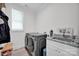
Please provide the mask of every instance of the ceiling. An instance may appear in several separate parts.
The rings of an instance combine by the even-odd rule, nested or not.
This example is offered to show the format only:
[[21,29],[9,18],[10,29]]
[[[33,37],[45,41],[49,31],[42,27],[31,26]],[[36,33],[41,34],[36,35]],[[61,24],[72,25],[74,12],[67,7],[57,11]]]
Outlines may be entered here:
[[27,3],[25,5],[25,3],[20,5],[27,7],[31,10],[36,13],[38,13],[45,9],[49,4],[47,3]]

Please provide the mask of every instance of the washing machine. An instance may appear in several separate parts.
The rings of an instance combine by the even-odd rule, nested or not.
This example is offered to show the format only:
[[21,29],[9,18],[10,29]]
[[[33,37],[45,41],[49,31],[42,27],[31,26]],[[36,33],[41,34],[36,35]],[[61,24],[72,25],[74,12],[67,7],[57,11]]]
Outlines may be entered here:
[[25,47],[28,51],[30,55],[35,56],[43,56],[43,49],[46,48],[46,40],[47,34],[34,33],[26,33],[25,40]]

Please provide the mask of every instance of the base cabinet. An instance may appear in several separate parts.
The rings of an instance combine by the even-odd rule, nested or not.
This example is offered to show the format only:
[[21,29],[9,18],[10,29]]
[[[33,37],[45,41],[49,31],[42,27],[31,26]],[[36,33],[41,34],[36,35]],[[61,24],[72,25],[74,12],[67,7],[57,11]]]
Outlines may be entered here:
[[68,53],[70,52],[65,51],[63,47],[63,49],[58,48],[62,46],[56,47],[55,45],[57,44],[54,45],[52,41],[50,44],[50,40],[47,40],[47,56],[73,56],[75,55]]

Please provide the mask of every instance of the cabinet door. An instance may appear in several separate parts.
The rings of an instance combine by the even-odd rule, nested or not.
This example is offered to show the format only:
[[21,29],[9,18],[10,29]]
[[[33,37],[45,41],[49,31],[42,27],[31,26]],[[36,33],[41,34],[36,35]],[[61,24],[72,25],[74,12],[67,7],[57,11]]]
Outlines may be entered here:
[[52,43],[47,40],[47,55],[50,56],[71,56],[71,54],[70,54],[63,49],[60,49],[60,48],[53,45],[53,43]]
[[[47,49],[47,56],[57,56],[58,54],[57,49],[56,51],[55,47],[51,46],[48,46]],[[53,47],[53,48],[52,49],[52,47]]]
[[47,48],[47,55],[50,56],[60,56],[65,55],[61,52],[63,51],[61,51],[56,47],[52,45],[48,45]]

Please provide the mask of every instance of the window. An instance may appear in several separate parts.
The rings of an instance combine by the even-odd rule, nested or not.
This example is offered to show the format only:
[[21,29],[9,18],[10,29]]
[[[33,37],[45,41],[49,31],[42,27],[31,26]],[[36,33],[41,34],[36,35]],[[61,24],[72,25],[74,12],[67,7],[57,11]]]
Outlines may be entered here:
[[23,28],[23,15],[22,11],[17,10],[12,8],[12,30],[15,31],[21,30],[22,32]]

